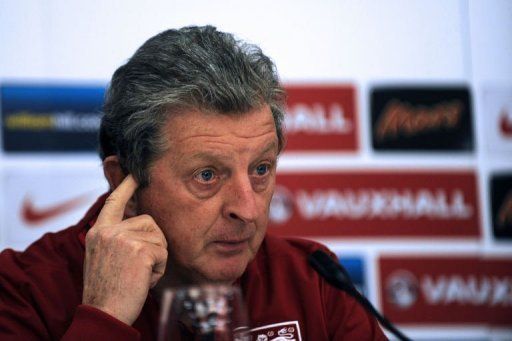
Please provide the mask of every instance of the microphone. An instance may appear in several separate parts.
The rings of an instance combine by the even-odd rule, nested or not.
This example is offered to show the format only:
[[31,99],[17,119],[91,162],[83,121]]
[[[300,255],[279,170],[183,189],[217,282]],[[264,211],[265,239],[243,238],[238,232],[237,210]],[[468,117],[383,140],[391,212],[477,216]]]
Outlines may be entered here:
[[369,312],[380,322],[382,326],[388,330],[400,340],[407,341],[411,340],[396,328],[390,321],[377,311],[374,307],[354,286],[347,271],[342,265],[335,261],[327,254],[324,251],[318,250],[308,256],[309,263],[328,283],[339,289],[344,291],[354,298]]

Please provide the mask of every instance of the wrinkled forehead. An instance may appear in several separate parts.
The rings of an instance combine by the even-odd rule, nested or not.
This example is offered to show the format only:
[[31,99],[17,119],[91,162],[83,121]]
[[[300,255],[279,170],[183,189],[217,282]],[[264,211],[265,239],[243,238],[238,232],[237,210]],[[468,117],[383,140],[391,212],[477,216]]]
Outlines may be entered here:
[[270,148],[269,145],[274,146],[277,152],[278,146],[278,139],[275,124],[271,110],[268,105],[245,113],[225,114],[196,110],[192,110],[178,113],[169,118],[165,128],[165,138],[171,148],[182,147],[188,150],[200,151],[206,148],[211,150],[217,148],[221,149],[230,145],[232,150],[243,151],[253,149]]
[[248,138],[257,137],[272,132],[276,132],[275,123],[270,108],[266,106],[244,113],[221,113],[197,110],[183,111],[169,117],[166,126],[166,130],[178,139],[184,139],[195,136],[216,136],[231,135],[242,138]]

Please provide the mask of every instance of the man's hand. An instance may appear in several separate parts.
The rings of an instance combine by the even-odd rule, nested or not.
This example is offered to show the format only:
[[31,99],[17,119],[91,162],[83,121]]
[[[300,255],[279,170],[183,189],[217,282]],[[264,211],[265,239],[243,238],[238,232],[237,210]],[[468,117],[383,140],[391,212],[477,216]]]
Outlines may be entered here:
[[163,275],[166,267],[167,255],[167,243],[163,234],[151,216],[143,215],[130,218],[123,220],[126,206],[138,186],[132,175],[128,175],[107,199],[94,226],[89,230],[86,236],[86,249],[84,269],[84,275],[83,304],[93,306],[130,325],[136,320],[144,304],[150,287],[154,286]]

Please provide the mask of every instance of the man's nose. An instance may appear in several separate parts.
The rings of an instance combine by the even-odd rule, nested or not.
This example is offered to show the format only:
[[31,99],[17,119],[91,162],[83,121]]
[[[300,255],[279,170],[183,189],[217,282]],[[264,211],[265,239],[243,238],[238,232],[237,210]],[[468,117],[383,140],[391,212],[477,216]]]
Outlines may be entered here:
[[224,209],[224,214],[226,218],[233,220],[233,219],[247,223],[254,221],[257,217],[257,200],[256,193],[253,189],[249,176],[245,175],[231,178],[225,194],[226,195]]

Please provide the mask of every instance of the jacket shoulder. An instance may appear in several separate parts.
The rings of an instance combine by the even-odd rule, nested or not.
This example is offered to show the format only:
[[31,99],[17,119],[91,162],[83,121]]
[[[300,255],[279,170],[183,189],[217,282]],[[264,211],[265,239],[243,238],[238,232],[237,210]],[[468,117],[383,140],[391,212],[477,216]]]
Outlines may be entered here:
[[[7,249],[0,253],[0,264],[4,265],[9,263],[15,267],[28,270],[35,267],[44,266],[62,266],[63,263],[68,263],[78,259],[82,251],[78,236],[79,232],[79,226],[72,226],[72,227],[53,233],[47,233],[30,245],[23,251],[15,251],[11,249]],[[0,267],[4,270],[5,266]]]
[[265,253],[269,256],[276,257],[282,256],[301,257],[306,257],[317,250],[321,250],[327,252],[331,255],[334,255],[326,246],[318,242],[311,240],[293,237],[282,237],[270,235],[267,235],[265,239],[264,246]]

